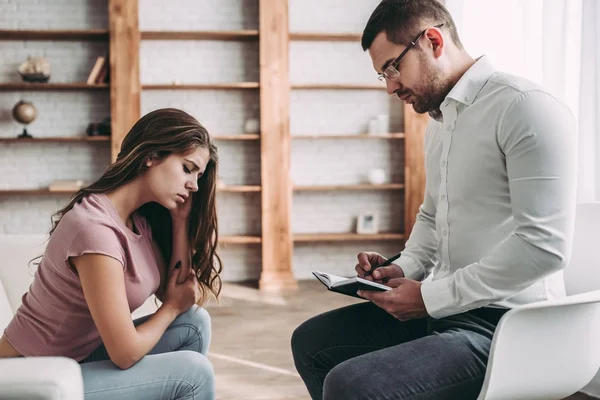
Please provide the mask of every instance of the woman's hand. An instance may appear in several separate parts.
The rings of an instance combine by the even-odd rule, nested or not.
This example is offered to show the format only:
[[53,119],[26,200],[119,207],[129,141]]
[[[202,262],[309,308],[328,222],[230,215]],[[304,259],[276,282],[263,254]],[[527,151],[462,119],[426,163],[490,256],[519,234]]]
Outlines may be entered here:
[[171,216],[174,221],[178,221],[183,222],[187,221],[192,209],[193,199],[194,193],[190,193],[183,203],[179,203],[175,209],[170,210]]
[[182,283],[178,284],[177,279],[181,269],[177,266],[172,269],[164,297],[164,301],[163,305],[170,307],[176,310],[178,315],[184,312],[198,302],[201,297],[198,280],[193,270],[190,271],[187,277]]

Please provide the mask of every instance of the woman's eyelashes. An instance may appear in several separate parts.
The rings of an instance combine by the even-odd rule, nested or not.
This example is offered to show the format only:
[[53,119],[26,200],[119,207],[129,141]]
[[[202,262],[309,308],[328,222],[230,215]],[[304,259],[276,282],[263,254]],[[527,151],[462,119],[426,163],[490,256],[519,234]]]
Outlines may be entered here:
[[183,167],[184,171],[186,174],[190,174],[191,172],[191,171],[184,163]]

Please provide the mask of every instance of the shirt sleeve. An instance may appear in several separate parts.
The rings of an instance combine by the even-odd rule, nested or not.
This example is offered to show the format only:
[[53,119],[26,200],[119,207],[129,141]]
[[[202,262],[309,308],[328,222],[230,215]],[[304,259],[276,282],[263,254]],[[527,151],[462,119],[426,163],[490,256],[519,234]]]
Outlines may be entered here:
[[67,249],[66,254],[66,261],[71,257],[75,257],[87,254],[96,254],[105,255],[115,259],[121,263],[125,268],[125,253],[121,242],[117,233],[112,227],[99,223],[91,223],[85,226],[81,227],[73,237],[71,244]]
[[[410,279],[417,280],[422,280],[430,274],[437,258],[437,248],[438,240],[436,230],[436,207],[433,199],[427,189],[427,184],[423,202],[420,207],[413,227],[409,239],[405,242],[405,247],[400,259],[397,263],[402,269],[405,276]],[[435,123],[429,122],[425,136],[425,147],[435,132],[433,132]]]
[[497,133],[498,145],[505,156],[510,195],[510,204],[515,225],[515,229],[507,239],[497,245],[491,253],[477,262],[458,270],[453,275],[422,284],[421,291],[427,311],[435,319],[481,307],[511,297],[541,279],[565,267],[570,257],[575,216],[577,171],[576,156],[576,124],[572,112],[550,95],[541,91],[532,91],[520,94],[508,108]]

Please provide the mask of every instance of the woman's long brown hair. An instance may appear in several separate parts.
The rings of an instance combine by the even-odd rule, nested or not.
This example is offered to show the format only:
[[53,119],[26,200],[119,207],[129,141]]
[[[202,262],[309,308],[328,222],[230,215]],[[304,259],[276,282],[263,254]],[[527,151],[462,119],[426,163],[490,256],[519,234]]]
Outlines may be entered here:
[[[184,154],[198,147],[203,147],[209,150],[210,158],[203,175],[198,180],[198,191],[193,193],[189,229],[192,265],[200,283],[202,297],[199,304],[203,303],[211,292],[217,299],[221,289],[221,280],[222,262],[216,250],[218,242],[218,227],[216,205],[216,186],[218,161],[217,148],[212,142],[207,130],[193,117],[181,110],[172,108],[157,109],[142,117],[131,129],[125,137],[116,160],[97,181],[81,189],[73,196],[68,205],[54,214],[50,234],[54,232],[63,216],[86,196],[92,193],[106,193],[134,180],[147,169],[146,163],[150,158],[162,159],[171,154]],[[172,223],[170,212],[158,203],[152,202],[139,207],[138,212],[145,217],[151,227],[153,238],[157,243],[164,259],[169,264],[172,252]],[[162,281],[168,282],[166,275]]]

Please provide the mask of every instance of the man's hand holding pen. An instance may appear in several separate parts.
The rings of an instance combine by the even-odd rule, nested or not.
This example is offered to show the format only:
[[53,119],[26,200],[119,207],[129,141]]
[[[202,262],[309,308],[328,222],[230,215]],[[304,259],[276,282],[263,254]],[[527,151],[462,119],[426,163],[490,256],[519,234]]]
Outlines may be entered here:
[[422,283],[417,281],[405,278],[402,270],[400,266],[393,264],[387,265],[392,258],[397,260],[399,254],[387,260],[377,253],[371,252],[358,253],[358,262],[355,268],[358,276],[362,278],[384,284],[393,288],[392,290],[386,292],[368,291],[363,290],[358,292],[360,296],[372,302],[392,315],[396,318],[402,321],[424,317],[427,313],[422,297],[420,288]]

